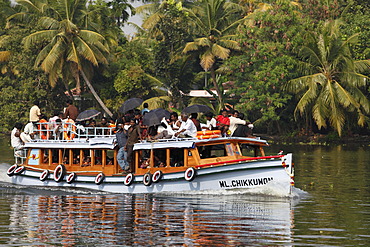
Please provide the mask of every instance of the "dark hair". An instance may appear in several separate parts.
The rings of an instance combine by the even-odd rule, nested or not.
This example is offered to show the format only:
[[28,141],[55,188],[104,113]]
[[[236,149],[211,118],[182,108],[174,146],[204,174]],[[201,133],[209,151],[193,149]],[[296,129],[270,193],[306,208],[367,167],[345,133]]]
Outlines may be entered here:
[[204,116],[212,118],[214,115],[212,112],[208,112],[204,114],[206,115]]
[[105,119],[106,121],[109,120],[105,117],[102,117],[101,120]]
[[148,108],[148,103],[144,103],[143,106],[144,108]]
[[238,113],[239,115],[239,111],[235,110],[233,110],[232,114],[235,115],[233,114]]
[[141,111],[136,109],[135,108],[134,115],[134,116],[141,115]]
[[132,119],[128,116],[124,116],[123,121],[124,119],[124,123],[130,122],[131,120]]
[[191,113],[191,118],[194,119],[192,118],[196,119],[198,117],[198,113]]
[[23,124],[18,122],[16,123],[15,123],[14,127],[20,130],[23,128]]
[[62,120],[58,118],[59,119],[54,120],[59,123],[60,122],[62,122]]
[[35,100],[34,102],[33,100],[33,104],[38,106],[39,104],[39,100]]
[[173,112],[169,115],[171,116],[175,116],[173,117],[178,118],[178,116],[177,112]]
[[72,100],[71,99],[67,99],[66,102],[66,103],[71,104],[72,104]]

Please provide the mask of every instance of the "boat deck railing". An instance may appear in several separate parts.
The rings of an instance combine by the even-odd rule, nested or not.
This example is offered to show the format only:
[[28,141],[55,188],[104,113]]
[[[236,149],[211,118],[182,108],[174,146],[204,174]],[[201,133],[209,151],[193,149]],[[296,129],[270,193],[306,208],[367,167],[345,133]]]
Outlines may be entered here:
[[75,141],[77,142],[82,140],[84,141],[90,138],[110,138],[115,137],[115,133],[116,131],[115,126],[111,127],[85,127],[81,125],[76,125],[75,123],[65,122],[58,126],[56,123],[44,122],[46,123],[36,123],[35,126],[37,126],[34,131],[34,136],[33,141],[38,142],[42,142],[69,141],[67,142]]

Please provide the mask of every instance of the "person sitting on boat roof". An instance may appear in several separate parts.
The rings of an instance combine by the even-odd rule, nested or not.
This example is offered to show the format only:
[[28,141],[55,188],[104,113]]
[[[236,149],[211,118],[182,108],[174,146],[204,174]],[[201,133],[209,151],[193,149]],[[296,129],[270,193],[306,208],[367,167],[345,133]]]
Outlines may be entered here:
[[173,131],[178,131],[181,125],[181,122],[179,118],[177,113],[176,112],[172,112],[170,115],[170,125]]
[[205,112],[206,121],[207,119],[206,125],[202,128],[208,130],[214,130],[218,128],[216,126],[217,122],[215,118],[214,119],[214,114],[211,112],[207,112],[206,114]]
[[55,140],[62,140],[63,138],[63,134],[64,128],[63,130],[62,120],[60,119],[56,119],[55,121],[56,125],[53,130],[53,136]]
[[24,148],[24,144],[20,137],[21,132],[23,125],[22,123],[16,123],[11,133],[11,145],[14,149],[15,151],[15,155],[21,157],[23,156],[23,152],[22,149]]
[[68,118],[74,120],[72,121],[76,121],[77,117],[79,113],[79,112],[76,106],[74,106],[72,100],[68,99],[66,102],[67,106],[64,113],[64,117],[65,119]]
[[148,109],[148,103],[144,103],[143,106],[143,110],[142,108],[141,114],[143,115],[151,110]]
[[38,122],[32,123],[34,122],[29,122],[25,127],[23,132],[21,133],[20,137],[24,143],[28,142],[32,142],[31,141],[36,138],[35,137],[37,133],[37,128],[36,123]]
[[127,172],[128,171],[130,167],[128,162],[127,161],[127,152],[125,147],[127,143],[128,133],[127,134],[127,129],[125,129],[125,125],[129,127],[129,122],[128,122],[124,124],[123,123],[119,123],[117,124],[116,137],[116,142],[118,146],[117,161],[120,166],[124,172]]
[[[252,131],[253,127],[254,127],[252,123],[248,122],[245,123],[247,124],[242,125],[238,125],[234,132],[233,132],[232,136],[235,137],[251,137],[253,136]],[[244,119],[244,115],[243,113],[239,113],[239,117],[240,119]]]
[[197,129],[194,123],[193,122],[186,113],[182,113],[181,115],[182,123],[179,129],[175,134],[176,137],[184,138],[185,137],[196,137],[197,133]]
[[226,109],[222,109],[224,110],[221,110],[220,115],[219,114],[216,118],[217,123],[217,127],[221,130],[222,136],[227,136],[228,134],[229,127],[230,123],[230,120],[228,116],[228,111]]
[[200,122],[197,118],[198,118],[198,113],[191,113],[191,119],[196,127],[197,131],[201,131],[202,130]]
[[238,126],[239,125],[245,125],[246,123],[246,121],[240,118],[239,117],[239,112],[236,110],[234,110],[232,114],[233,115],[229,117],[230,123],[229,129],[231,133],[229,134],[232,135]]
[[49,118],[50,128],[55,128],[56,126],[56,120],[58,119],[62,119],[63,117],[63,113],[58,110],[55,110],[54,113],[53,117]]

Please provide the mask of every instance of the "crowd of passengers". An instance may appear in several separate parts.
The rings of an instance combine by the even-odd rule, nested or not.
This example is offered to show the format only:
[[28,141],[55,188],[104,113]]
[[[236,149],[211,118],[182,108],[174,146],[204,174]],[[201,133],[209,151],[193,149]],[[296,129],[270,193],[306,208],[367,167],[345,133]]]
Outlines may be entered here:
[[[54,112],[54,116],[49,119],[41,113],[39,106],[39,102],[36,100],[30,110],[30,122],[25,125],[23,130],[23,123],[16,123],[11,134],[11,144],[16,152],[22,150],[24,143],[29,142],[35,139],[53,139],[58,140],[67,139],[73,139],[74,132],[87,137],[90,135],[115,135],[118,148],[117,160],[123,171],[129,172],[133,157],[133,148],[134,144],[142,140],[153,141],[153,140],[173,138],[177,137],[184,138],[196,137],[197,131],[212,130],[219,130],[222,136],[234,136],[247,137],[252,135],[251,130],[254,128],[252,124],[243,119],[244,115],[235,110],[231,112],[223,109],[218,116],[214,116],[211,112],[204,113],[207,122],[203,123],[198,119],[198,113],[193,113],[189,114],[183,113],[179,116],[177,112],[172,112],[169,119],[163,118],[160,124],[155,126],[144,126],[142,117],[150,111],[147,103],[143,103],[143,110],[134,109],[129,111],[123,116],[115,120],[103,117],[98,123],[93,119],[85,121],[76,121],[79,112],[76,106],[74,106],[71,100],[67,100],[64,112],[58,111]],[[71,129],[72,123],[77,129]]]

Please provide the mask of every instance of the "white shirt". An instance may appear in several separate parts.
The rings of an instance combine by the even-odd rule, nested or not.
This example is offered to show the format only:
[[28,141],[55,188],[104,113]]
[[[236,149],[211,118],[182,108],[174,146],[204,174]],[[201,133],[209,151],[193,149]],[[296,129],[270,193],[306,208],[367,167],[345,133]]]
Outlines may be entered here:
[[181,134],[188,135],[194,137],[196,137],[197,133],[197,130],[195,125],[191,119],[189,117],[186,122],[182,122],[180,127],[178,131],[176,132],[179,132],[183,130],[183,129],[187,129]]
[[212,130],[212,128],[215,128],[217,123],[217,122],[215,118],[211,118],[211,120],[207,120],[206,125],[209,130]]
[[30,122],[34,122],[39,121],[39,117],[41,114],[40,108],[36,105],[35,105],[31,107],[30,112]]
[[232,116],[228,118],[230,119],[230,121],[229,130],[231,131],[231,135],[233,134],[237,127],[237,125],[245,125],[246,123],[246,121],[239,118],[237,118]]
[[31,134],[35,131],[36,131],[32,122],[28,123],[27,123],[25,127],[23,132],[26,134]]
[[16,149],[21,147],[23,144],[20,138],[20,137],[15,136],[15,135],[18,131],[19,134],[19,130],[16,128],[14,128],[11,133],[11,146]]

